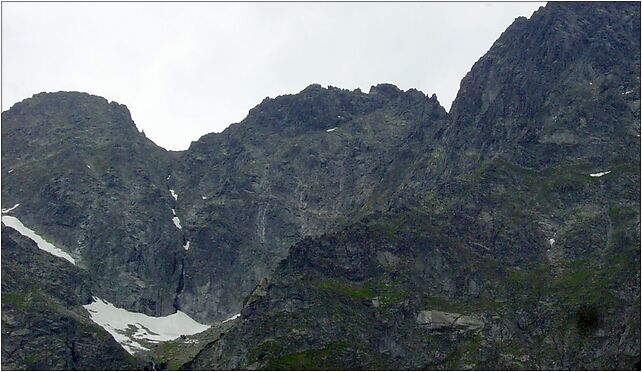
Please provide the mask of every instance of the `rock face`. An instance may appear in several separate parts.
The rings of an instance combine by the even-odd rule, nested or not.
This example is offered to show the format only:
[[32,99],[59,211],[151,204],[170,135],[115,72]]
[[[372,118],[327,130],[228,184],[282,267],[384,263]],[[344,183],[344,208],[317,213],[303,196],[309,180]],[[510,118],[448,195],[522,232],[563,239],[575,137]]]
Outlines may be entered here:
[[[68,315],[89,301],[89,292],[121,307],[158,316],[180,309],[201,322],[221,321],[241,311],[241,318],[211,336],[199,351],[157,359],[194,369],[640,369],[640,339],[640,5],[628,3],[550,3],[527,20],[519,17],[465,76],[450,114],[435,99],[415,90],[403,91],[388,83],[375,86],[367,93],[311,85],[300,93],[264,100],[241,122],[218,134],[205,135],[183,152],[165,152],[139,133],[124,106],[82,93],[39,94],[2,113],[2,206],[21,205],[10,212],[73,256],[79,266],[69,270],[81,285],[64,289],[68,280],[47,291]],[[16,344],[59,337],[47,332],[37,337],[25,332],[27,322],[42,316],[20,300],[7,305],[3,278],[3,333],[6,321],[14,334],[3,338],[3,367],[64,368],[69,359],[56,359],[55,365],[29,364],[30,358],[16,353]],[[27,274],[7,282],[10,293],[30,293]],[[76,339],[87,317],[69,316],[70,339]],[[23,270],[35,273],[43,263],[22,260]],[[110,359],[109,368],[129,368],[120,358]],[[87,349],[88,360],[99,363],[97,350]],[[163,345],[153,352],[162,356]]]
[[[299,94],[269,99],[253,109],[245,120],[222,133],[204,136],[186,151],[172,154],[154,145],[137,131],[125,107],[97,97],[79,93],[41,94],[16,105],[3,114],[3,200],[22,204],[13,213],[74,255],[96,283],[95,293],[116,305],[152,315],[168,315],[180,308],[200,321],[220,321],[239,311],[243,297],[284,258],[290,245],[304,237],[319,234],[336,225],[373,210],[382,191],[376,188],[402,144],[421,127],[440,127],[446,114],[435,98],[429,98],[415,90],[405,92],[386,84],[373,87],[370,94],[312,85]],[[40,132],[55,133],[44,137]]]
[[185,311],[207,319],[222,320],[239,311],[242,299],[263,278],[268,277],[278,262],[286,256],[290,246],[305,237],[316,235],[371,212],[381,204],[379,200],[387,191],[380,189],[380,180],[392,171],[388,165],[398,156],[399,149],[420,127],[427,131],[443,126],[445,112],[434,97],[430,98],[415,90],[404,92],[389,84],[373,87],[369,94],[312,85],[296,95],[267,100],[252,110],[244,121],[220,134],[207,135],[196,142],[181,157],[181,168],[173,173],[169,183],[179,192],[177,211],[184,216],[183,221],[186,238],[192,243],[185,259],[185,282],[183,291],[178,295],[178,302]]
[[20,207],[10,213],[72,255],[94,280],[94,293],[132,310],[146,312],[152,315],[165,315],[175,312],[173,303],[180,278],[182,257],[184,253],[182,236],[172,223],[173,200],[166,185],[168,153],[155,145],[138,132],[125,106],[108,102],[102,98],[79,93],[39,94],[16,105],[2,114],[2,199],[3,203],[20,203]]
[[477,318],[456,313],[451,313],[435,310],[422,310],[417,317],[417,323],[428,327],[433,330],[436,330],[444,328],[461,327],[472,329],[475,329],[483,327],[484,323]]
[[395,162],[403,171],[401,177],[386,179],[389,193],[385,208],[350,227],[296,244],[263,288],[248,297],[239,323],[218,342],[203,350],[192,363],[192,368],[253,369],[524,369],[639,369],[639,341],[640,183],[639,4],[551,4],[538,11],[530,20],[518,19],[468,74],[444,126],[429,135],[418,130]]

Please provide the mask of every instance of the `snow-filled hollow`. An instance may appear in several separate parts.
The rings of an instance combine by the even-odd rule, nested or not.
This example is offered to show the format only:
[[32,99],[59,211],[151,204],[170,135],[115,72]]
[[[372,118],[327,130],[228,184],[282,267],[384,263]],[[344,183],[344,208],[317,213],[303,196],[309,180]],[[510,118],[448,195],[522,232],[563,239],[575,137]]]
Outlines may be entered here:
[[93,302],[83,306],[89,313],[92,321],[99,325],[112,335],[117,342],[131,354],[147,350],[140,342],[148,342],[155,343],[177,339],[182,335],[186,336],[196,334],[207,330],[211,326],[198,323],[186,314],[180,311],[170,315],[161,317],[153,317],[141,313],[133,312],[117,307],[110,303],[97,297],[93,297]]
[[47,241],[32,230],[26,227],[18,218],[11,216],[2,216],[1,221],[8,227],[12,228],[17,231],[22,235],[27,237],[32,240],[37,244],[38,248],[55,256],[65,259],[75,265],[75,260],[67,253]]

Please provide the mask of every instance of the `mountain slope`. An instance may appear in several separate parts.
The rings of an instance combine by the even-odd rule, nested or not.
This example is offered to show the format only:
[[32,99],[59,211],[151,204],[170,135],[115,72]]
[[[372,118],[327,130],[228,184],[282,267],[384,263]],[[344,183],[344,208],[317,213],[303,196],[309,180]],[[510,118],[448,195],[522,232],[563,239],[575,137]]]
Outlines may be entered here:
[[10,369],[71,370],[96,368],[117,370],[141,369],[142,364],[125,352],[107,332],[89,320],[81,306],[91,298],[87,283],[88,279],[83,272],[64,260],[40,251],[32,241],[20,235],[11,228],[2,227],[2,367]]
[[177,210],[185,216],[184,224],[191,246],[185,262],[187,277],[184,290],[179,296],[181,307],[203,317],[212,313],[216,319],[224,319],[239,311],[242,299],[261,279],[268,277],[278,262],[286,256],[290,246],[306,236],[317,235],[371,211],[377,186],[388,170],[387,166],[397,155],[398,148],[419,127],[440,127],[446,114],[434,97],[428,98],[418,91],[403,92],[394,86],[382,85],[373,88],[369,94],[312,85],[295,96],[284,96],[264,102],[252,110],[245,120],[222,133],[204,136],[182,155],[182,168],[173,174],[172,179],[179,196]]
[[435,141],[413,160],[395,160],[408,166],[400,179],[389,181],[395,191],[389,202],[392,211],[372,216],[349,228],[297,244],[269,281],[256,288],[246,302],[240,321],[218,342],[203,350],[188,367],[235,369],[487,369],[639,369],[640,266],[639,4],[551,4],[534,14],[531,20],[517,19],[462,82],[462,88],[442,131],[418,137]]
[[[297,94],[267,99],[250,111],[248,118],[218,134],[207,134],[180,153],[164,151],[139,133],[124,106],[82,93],[64,92],[36,95],[2,113],[2,207],[20,204],[10,212],[73,257],[78,267],[69,274],[83,285],[71,294],[71,278],[46,296],[75,321],[69,327],[80,330],[89,323],[70,315],[89,302],[89,292],[121,308],[160,317],[181,310],[202,323],[213,324],[241,311],[241,319],[190,338],[161,344],[141,357],[182,369],[599,369],[639,369],[640,275],[640,5],[631,3],[550,3],[528,19],[517,19],[464,79],[450,114],[435,99],[415,90],[402,91],[390,84],[375,85],[368,93],[312,85]],[[3,279],[3,313],[19,315],[18,327],[42,316],[40,302],[5,303]],[[4,356],[16,346],[15,338],[3,338],[3,364],[25,369],[34,363],[24,355]],[[29,292],[30,276],[17,273],[6,285],[11,293]],[[19,270],[36,273],[43,264],[26,253]],[[53,351],[61,339],[53,333],[24,339],[37,344],[51,337]],[[128,368],[135,365],[108,357],[110,368]],[[75,366],[61,356],[49,369]],[[90,367],[105,357],[89,348]],[[75,337],[100,337],[89,331]],[[43,316],[59,316],[47,309]]]
[[174,312],[173,302],[181,270],[182,236],[172,223],[172,198],[165,183],[169,155],[138,132],[125,106],[97,97],[79,93],[38,94],[13,106],[11,110],[2,113],[2,196],[3,204],[21,204],[13,213],[27,225],[73,256],[80,267],[85,268],[94,280],[94,293],[124,307],[158,316]]
[[438,128],[447,114],[434,97],[429,98],[415,90],[404,92],[391,85],[374,86],[369,94],[313,85],[298,94],[268,99],[251,111],[247,119],[220,134],[206,135],[185,152],[166,152],[139,133],[124,106],[82,93],[64,92],[37,95],[3,112],[3,201],[21,204],[13,213],[73,255],[92,276],[96,295],[120,307],[157,316],[183,310],[202,322],[218,322],[240,311],[241,300],[262,278],[267,277],[291,245],[305,236],[317,234],[373,209],[372,194],[402,143],[420,127]]

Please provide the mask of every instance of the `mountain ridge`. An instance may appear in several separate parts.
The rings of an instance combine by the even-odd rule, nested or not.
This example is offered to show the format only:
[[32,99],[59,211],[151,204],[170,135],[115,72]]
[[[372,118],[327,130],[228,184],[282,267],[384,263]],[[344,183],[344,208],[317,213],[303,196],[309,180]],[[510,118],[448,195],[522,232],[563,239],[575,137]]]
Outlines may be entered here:
[[[413,89],[403,91],[391,84],[374,85],[368,93],[312,84],[297,94],[267,99],[249,111],[248,117],[222,132],[202,136],[185,151],[166,151],[142,135],[121,105],[83,94],[40,94],[2,113],[2,201],[20,205],[9,213],[75,257],[89,277],[91,292],[121,308],[160,317],[180,310],[209,325],[242,313],[224,333],[204,336],[208,341],[193,357],[165,361],[191,369],[387,369],[500,369],[639,368],[639,288],[640,101],[639,4],[552,4],[537,11],[529,20],[517,19],[468,73],[449,113],[435,98]],[[55,135],[43,136],[42,128],[52,129]],[[632,53],[608,53],[614,47]]]

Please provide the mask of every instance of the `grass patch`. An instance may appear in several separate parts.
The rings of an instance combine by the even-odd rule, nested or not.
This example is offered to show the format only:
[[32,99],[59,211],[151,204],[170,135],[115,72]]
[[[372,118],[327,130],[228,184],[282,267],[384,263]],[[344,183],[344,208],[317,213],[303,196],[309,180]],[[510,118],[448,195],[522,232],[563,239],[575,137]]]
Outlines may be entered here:
[[398,284],[381,281],[370,281],[360,284],[351,283],[346,281],[332,280],[325,280],[317,283],[317,288],[336,294],[359,300],[377,298],[382,305],[386,305],[403,301],[408,295],[407,291],[399,288]]

